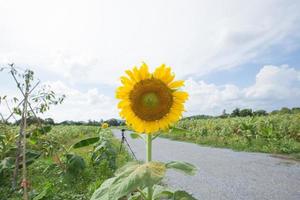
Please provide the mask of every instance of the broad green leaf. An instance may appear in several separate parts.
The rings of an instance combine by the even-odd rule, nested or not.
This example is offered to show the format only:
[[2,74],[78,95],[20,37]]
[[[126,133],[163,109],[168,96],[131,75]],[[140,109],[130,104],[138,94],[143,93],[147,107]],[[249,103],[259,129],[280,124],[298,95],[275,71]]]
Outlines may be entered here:
[[118,170],[115,177],[113,181],[107,190],[104,186],[96,190],[97,194],[103,194],[101,196],[94,194],[92,200],[115,200],[127,195],[134,191],[138,188],[142,189],[146,187],[151,186],[160,182],[164,176],[166,170],[164,164],[159,162],[151,162],[142,164],[135,162],[133,162],[121,168],[123,170]]
[[[109,199],[114,200],[122,197],[137,189],[138,187],[141,188],[152,186],[157,183],[161,181],[165,174],[166,169],[165,168],[164,164],[159,162],[148,162],[150,163],[140,164],[134,167],[132,165],[131,169],[122,173],[117,177],[116,178],[110,189]],[[127,173],[131,171],[131,173]]]
[[191,195],[184,191],[178,191],[174,192],[173,200],[198,200],[196,199]]
[[33,163],[36,159],[40,157],[41,154],[42,153],[31,150],[27,150],[26,155],[26,164],[29,165]]
[[159,185],[155,185],[153,188],[153,196],[154,200],[169,199],[173,197],[173,190],[170,189],[170,188],[163,186]]
[[108,197],[109,193],[109,189],[114,181],[116,177],[114,177],[109,179],[108,178],[105,182],[104,181],[101,185],[93,194],[90,200],[106,200],[110,199]]
[[179,171],[189,175],[194,175],[196,173],[197,169],[194,165],[186,162],[180,161],[173,161],[166,163],[166,168],[171,168]]
[[40,200],[44,198],[47,194],[48,190],[48,188],[44,189],[43,191],[33,198],[33,200]]
[[73,154],[68,154],[66,155],[67,161],[67,172],[73,175],[76,175],[85,169],[85,163],[84,159],[80,156]]
[[116,171],[115,174],[115,176],[118,176],[127,172],[128,174],[132,172],[138,165],[143,164],[137,161],[131,161],[133,162],[129,162],[127,163]]
[[15,165],[14,161],[15,163],[15,158],[11,157],[7,157],[3,159],[0,163],[0,173],[5,169],[10,169],[14,168],[14,163]]
[[77,149],[75,148],[79,148],[83,147],[88,146],[95,143],[99,141],[99,137],[94,137],[90,138],[84,139],[74,144],[73,147],[73,148]]

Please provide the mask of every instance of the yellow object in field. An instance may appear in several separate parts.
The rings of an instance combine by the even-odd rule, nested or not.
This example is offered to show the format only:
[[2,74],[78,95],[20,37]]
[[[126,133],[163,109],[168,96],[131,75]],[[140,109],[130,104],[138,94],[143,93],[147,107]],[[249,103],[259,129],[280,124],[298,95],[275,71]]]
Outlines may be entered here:
[[101,129],[102,127],[104,129],[109,127],[109,124],[108,123],[104,123],[101,125]]

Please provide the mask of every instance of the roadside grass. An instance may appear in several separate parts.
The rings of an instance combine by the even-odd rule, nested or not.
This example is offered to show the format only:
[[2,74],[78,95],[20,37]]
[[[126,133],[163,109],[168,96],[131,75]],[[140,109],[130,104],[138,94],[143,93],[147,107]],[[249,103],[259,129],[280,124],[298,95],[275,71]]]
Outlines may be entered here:
[[229,148],[233,150],[239,151],[258,152],[276,154],[282,154],[288,157],[295,159],[300,159],[300,143],[293,140],[289,140],[269,141],[262,138],[258,138],[249,140],[242,136],[224,136],[210,135],[202,136],[198,134],[191,131],[180,128],[173,127],[169,132],[165,132],[160,135],[160,137],[167,138],[174,140],[195,143],[200,145],[216,147],[221,148]]

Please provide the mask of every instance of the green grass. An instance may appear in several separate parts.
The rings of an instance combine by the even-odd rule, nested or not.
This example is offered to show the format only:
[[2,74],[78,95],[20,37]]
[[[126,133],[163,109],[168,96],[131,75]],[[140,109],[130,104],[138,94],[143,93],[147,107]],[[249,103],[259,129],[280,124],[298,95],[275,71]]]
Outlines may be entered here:
[[189,142],[198,144],[208,146],[223,148],[229,148],[238,151],[261,152],[266,153],[281,154],[285,154],[291,157],[291,158],[300,159],[300,143],[294,140],[288,139],[284,139],[273,141],[268,140],[261,138],[252,139],[250,140],[243,136],[234,135],[226,136],[221,136],[213,134],[211,135],[209,134],[204,136],[198,135],[198,134],[188,130],[180,128],[173,128],[170,132],[164,133],[159,136],[161,137],[168,138],[173,140]]
[[[109,163],[105,160],[98,165],[93,165],[90,160],[91,152],[93,148],[91,145],[83,148],[71,149],[71,152],[76,154],[82,156],[86,164],[86,168],[80,173],[75,176],[70,176],[63,174],[61,169],[58,167],[52,167],[54,163],[54,155],[50,156],[42,156],[28,167],[28,175],[30,182],[30,196],[35,197],[39,194],[41,194],[43,200],[49,199],[50,200],[84,200],[89,199],[93,193],[101,184],[105,180],[113,176],[114,170],[109,167]],[[98,127],[92,126],[54,126],[50,132],[48,133],[46,137],[53,138],[59,143],[64,145],[66,149],[69,149],[71,145],[85,138],[93,137],[97,136]],[[0,180],[0,200],[13,200],[22,199],[22,192],[20,189],[16,191],[11,191],[11,172],[7,174],[5,180]],[[124,165],[127,161],[131,159],[129,155],[125,150],[121,152],[118,152],[116,160],[117,167]],[[119,150],[120,142],[116,139],[111,137],[110,141],[117,152]],[[63,156],[63,150],[59,150],[56,155]]]

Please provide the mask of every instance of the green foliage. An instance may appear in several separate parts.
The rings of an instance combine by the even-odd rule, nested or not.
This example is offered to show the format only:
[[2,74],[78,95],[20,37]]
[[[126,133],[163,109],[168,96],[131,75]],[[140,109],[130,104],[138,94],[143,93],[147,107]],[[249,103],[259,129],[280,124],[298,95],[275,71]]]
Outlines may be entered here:
[[73,147],[74,148],[76,149],[77,148],[85,147],[95,143],[99,141],[99,137],[94,137],[90,138],[84,139],[74,144]]
[[300,113],[296,114],[282,114],[263,116],[244,117],[224,118],[194,119],[184,119],[178,122],[172,130],[173,131],[160,135],[163,137],[167,137],[179,140],[189,141],[201,144],[210,145],[220,147],[227,147],[239,150],[255,151],[262,152],[296,154],[300,154]]
[[15,147],[15,143],[14,145],[15,139],[14,130],[7,125],[5,124],[0,124],[0,160],[10,155],[11,149]]
[[131,193],[139,189],[143,189],[158,183],[161,181],[165,174],[166,169],[164,164],[159,162],[151,162],[143,164],[135,162],[131,162],[126,165],[116,172],[116,176],[108,180],[97,190],[96,190],[91,199],[92,200],[111,200],[118,199]]
[[15,158],[11,157],[5,157],[2,161],[1,159],[0,166],[0,173],[1,175],[4,170],[9,170],[14,168],[15,162],[14,164]]
[[117,152],[113,145],[112,141],[112,137],[111,133],[109,129],[101,129],[103,130],[99,132],[99,137],[98,142],[94,145],[93,150],[91,154],[91,160],[93,165],[98,165],[102,162],[107,162],[111,169],[115,170],[117,168],[116,161],[117,156]]
[[107,180],[96,190],[90,200],[113,200],[121,198],[126,197],[133,200],[144,199],[147,195],[147,188],[153,186],[153,199],[168,199],[173,200],[178,199],[190,199],[194,199],[192,196],[185,192],[181,191],[174,191],[168,188],[164,187],[159,184],[166,174],[166,170],[172,168],[189,175],[193,175],[197,169],[193,165],[185,162],[177,161],[173,161],[168,163],[156,162],[151,162],[143,163],[135,162],[131,162],[127,164],[121,168],[115,173],[115,177]]
[[[92,194],[104,181],[112,176],[116,168],[122,165],[130,159],[129,153],[122,152],[115,154],[114,163],[114,168],[111,168],[109,161],[103,158],[101,162],[97,164],[90,163],[94,145],[84,146],[76,149],[72,148],[73,145],[87,138],[99,138],[98,127],[92,126],[53,126],[49,132],[41,129],[37,130],[35,126],[30,126],[27,132],[31,133],[27,139],[28,143],[27,146],[31,149],[27,154],[28,163],[32,162],[28,167],[31,189],[29,198],[37,200],[39,199],[44,200],[48,199],[55,200],[86,200],[90,198]],[[5,125],[1,127],[0,131],[1,135],[0,140],[5,141],[7,151],[2,159],[0,159],[0,199],[15,200],[22,199],[22,193],[18,192],[20,188],[16,191],[11,190],[11,185],[12,169],[14,168],[15,154],[15,135],[18,129],[14,126]],[[108,128],[105,133],[101,133],[114,151],[116,152],[120,145],[119,141],[113,138],[111,132]],[[44,150],[47,146],[48,150]],[[45,153],[48,151],[53,153]],[[3,147],[0,152],[4,149]]]
[[71,175],[76,176],[80,175],[81,172],[85,169],[86,165],[84,159],[80,156],[73,154],[67,154],[65,155],[66,159],[66,172]]
[[174,169],[184,173],[188,175],[193,175],[195,174],[197,170],[195,166],[189,163],[181,161],[172,161],[167,163],[166,164],[166,168],[170,169]]

